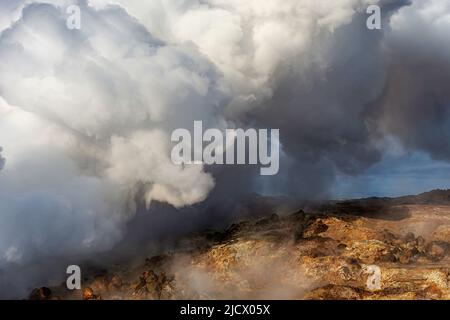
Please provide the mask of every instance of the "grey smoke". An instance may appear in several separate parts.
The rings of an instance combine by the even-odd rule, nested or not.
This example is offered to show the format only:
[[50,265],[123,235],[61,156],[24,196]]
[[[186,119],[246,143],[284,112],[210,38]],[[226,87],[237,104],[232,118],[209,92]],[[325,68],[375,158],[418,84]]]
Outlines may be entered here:
[[0,149],[0,171],[2,170],[5,164],[5,160],[1,155],[2,150],[3,150],[1,146]]
[[450,89],[448,85],[450,78],[450,44],[447,40],[450,34],[450,3],[446,1],[425,1],[424,3],[416,1],[408,10],[404,9],[401,16],[395,16],[391,24],[394,31],[387,38],[387,43],[390,49],[386,58],[389,63],[390,67],[385,86],[385,90],[379,101],[380,107],[374,116],[377,120],[379,129],[384,134],[390,134],[399,138],[405,147],[411,150],[420,150],[431,155],[435,159],[449,161],[450,157]]
[[[448,85],[450,78],[450,5],[447,0],[353,0],[349,1],[249,0],[157,0],[146,2],[140,0],[38,1],[4,1],[0,5],[0,146],[0,240],[0,281],[12,288],[10,295],[24,294],[33,284],[56,278],[46,270],[60,269],[66,261],[89,258],[112,249],[119,244],[127,251],[146,241],[162,241],[184,231],[225,221],[238,212],[237,202],[248,200],[253,194],[292,195],[300,199],[320,199],[328,196],[337,173],[358,175],[380,160],[393,139],[409,151],[423,151],[437,159],[450,160],[450,92]],[[192,128],[193,120],[203,120],[205,127],[279,128],[282,153],[279,175],[272,177],[261,177],[256,167],[198,166],[176,167],[170,160],[170,134],[174,128]],[[367,3],[382,5],[383,30],[370,31],[365,27]],[[80,4],[82,15],[82,30],[67,30],[65,8],[70,4]]]

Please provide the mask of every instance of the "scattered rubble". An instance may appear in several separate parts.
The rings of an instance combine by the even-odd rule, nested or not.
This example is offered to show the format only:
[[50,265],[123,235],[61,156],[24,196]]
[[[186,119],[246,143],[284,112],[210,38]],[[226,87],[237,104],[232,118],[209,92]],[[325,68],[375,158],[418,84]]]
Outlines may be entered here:
[[94,294],[94,292],[92,288],[88,287],[84,289],[83,290],[82,296],[83,300],[101,300],[101,296],[99,295]]

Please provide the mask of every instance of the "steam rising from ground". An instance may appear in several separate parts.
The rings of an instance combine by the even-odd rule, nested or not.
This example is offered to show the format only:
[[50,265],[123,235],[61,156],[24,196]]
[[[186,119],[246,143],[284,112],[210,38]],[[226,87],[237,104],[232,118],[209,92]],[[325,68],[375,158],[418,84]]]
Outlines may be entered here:
[[[89,254],[110,249],[125,233],[125,225],[140,203],[164,202],[178,209],[208,200],[220,204],[244,193],[260,192],[314,198],[325,196],[337,173],[358,174],[381,159],[388,146],[387,139],[394,139],[406,149],[423,151],[438,159],[450,160],[450,91],[448,85],[450,78],[450,4],[445,0],[372,0],[309,1],[305,0],[207,0],[160,0],[18,1],[0,3],[0,147],[0,257],[0,281],[7,281],[9,268],[45,261],[49,257]],[[251,168],[176,166],[170,161],[170,133],[177,128],[191,128],[194,120],[202,120],[205,127],[245,127],[280,128],[283,151],[279,176],[262,178]],[[368,4],[380,4],[383,11],[383,30],[367,30],[365,9]],[[66,29],[66,7],[71,4],[79,4],[82,14],[82,30]]]

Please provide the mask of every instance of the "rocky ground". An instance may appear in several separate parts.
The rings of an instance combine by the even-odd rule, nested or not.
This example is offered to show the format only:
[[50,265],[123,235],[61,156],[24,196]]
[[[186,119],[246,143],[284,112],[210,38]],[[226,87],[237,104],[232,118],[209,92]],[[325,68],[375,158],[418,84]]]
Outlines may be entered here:
[[283,216],[273,215],[263,218],[236,223],[224,231],[207,231],[181,239],[178,248],[172,252],[148,258],[137,266],[114,266],[105,270],[93,270],[83,282],[83,291],[69,291],[63,286],[52,288],[39,288],[32,292],[30,299],[289,299],[450,299],[450,191],[436,191],[424,195],[391,199],[378,198],[326,203]]

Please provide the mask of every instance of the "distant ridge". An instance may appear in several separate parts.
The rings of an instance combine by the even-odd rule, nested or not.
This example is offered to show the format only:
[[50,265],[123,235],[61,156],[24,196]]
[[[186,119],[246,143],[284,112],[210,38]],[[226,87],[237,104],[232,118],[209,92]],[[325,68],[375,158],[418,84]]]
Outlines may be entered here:
[[312,208],[313,211],[322,214],[326,213],[339,214],[348,214],[358,216],[363,216],[375,218],[381,218],[391,220],[396,220],[404,218],[408,211],[404,209],[392,208],[396,206],[409,205],[450,205],[450,189],[443,190],[441,189],[438,189],[416,195],[410,195],[393,198],[385,197],[375,197],[356,199],[327,201],[317,205]]

